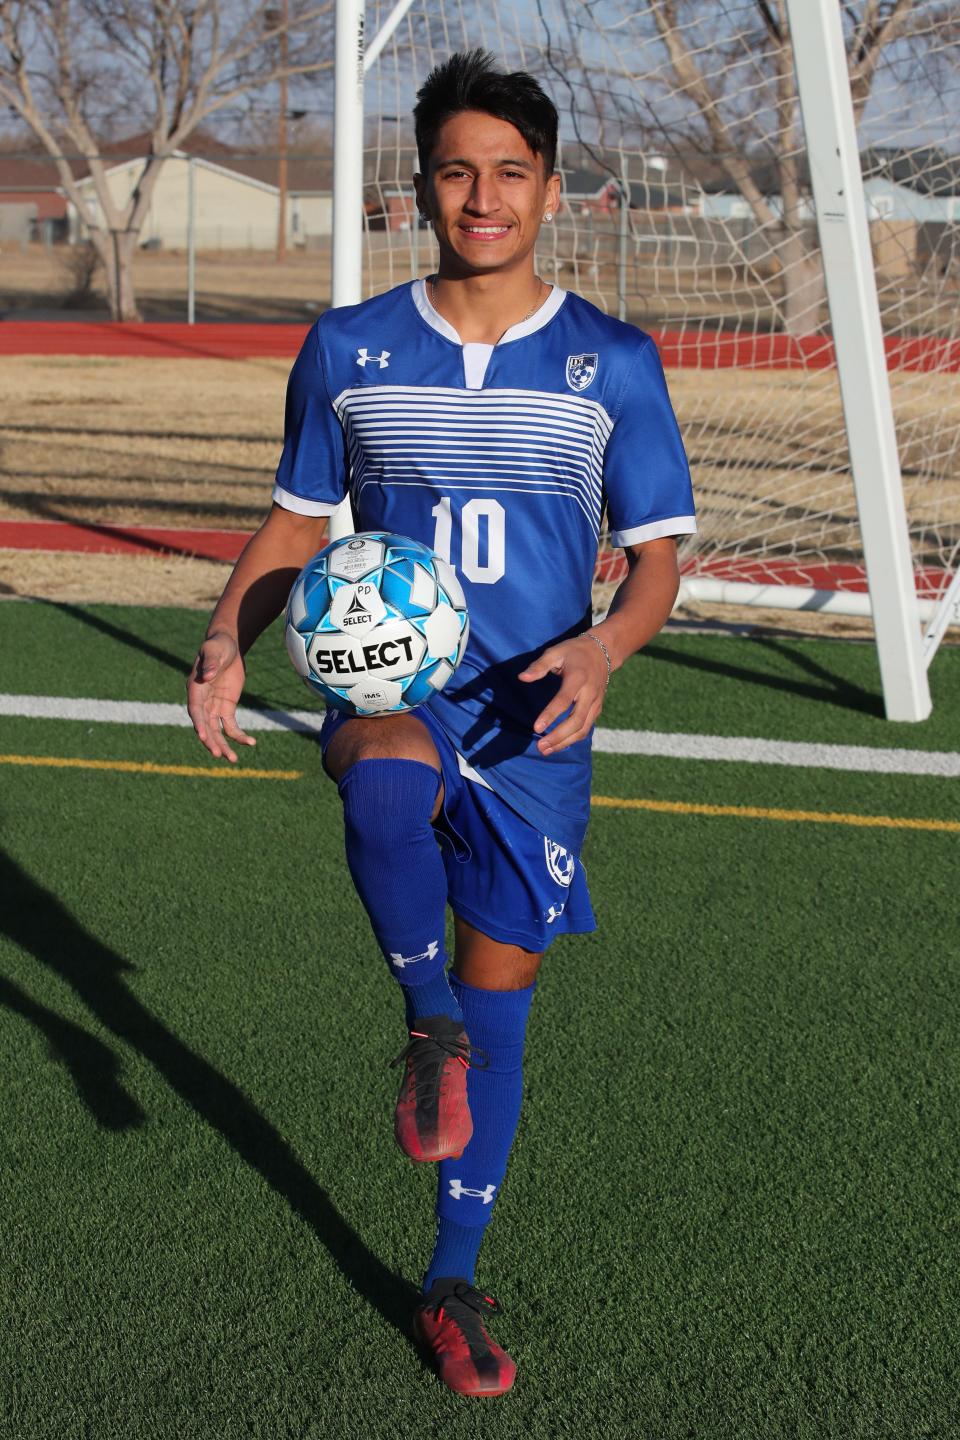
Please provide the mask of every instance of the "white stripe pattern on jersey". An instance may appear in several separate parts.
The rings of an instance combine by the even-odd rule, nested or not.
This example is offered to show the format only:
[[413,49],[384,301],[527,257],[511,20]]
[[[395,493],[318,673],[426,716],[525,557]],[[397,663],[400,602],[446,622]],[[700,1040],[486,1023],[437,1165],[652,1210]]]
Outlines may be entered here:
[[583,396],[513,389],[476,391],[448,388],[371,385],[342,391],[333,405],[345,433],[350,457],[352,498],[358,500],[365,485],[416,486],[447,492],[511,492],[555,496],[574,501],[587,520],[595,537],[600,532],[603,455],[613,427],[604,406]]

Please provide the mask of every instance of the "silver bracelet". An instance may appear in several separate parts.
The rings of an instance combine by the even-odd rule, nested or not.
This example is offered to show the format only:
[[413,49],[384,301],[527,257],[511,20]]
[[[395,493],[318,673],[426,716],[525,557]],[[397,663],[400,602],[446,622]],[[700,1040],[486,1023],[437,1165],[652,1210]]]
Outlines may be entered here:
[[603,641],[591,630],[584,633],[598,645],[606,662],[607,669],[606,686],[609,686],[612,670],[612,664],[609,652]]

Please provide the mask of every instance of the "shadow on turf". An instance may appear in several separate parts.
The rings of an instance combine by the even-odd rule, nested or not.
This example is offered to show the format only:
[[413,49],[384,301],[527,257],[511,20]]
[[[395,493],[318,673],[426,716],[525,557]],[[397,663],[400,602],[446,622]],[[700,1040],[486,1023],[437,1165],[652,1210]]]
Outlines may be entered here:
[[783,658],[817,682],[764,671],[663,647],[653,642],[642,651],[644,657],[690,669],[727,677],[745,683],[856,711],[883,719],[885,711],[881,695],[867,690],[845,677],[829,669],[807,653],[770,637],[751,635],[749,644],[762,647]]
[[[286,1142],[237,1086],[171,1032],[127,987],[124,975],[135,967],[81,927],[54,895],[39,885],[15,862],[0,850],[0,931],[66,982],[104,1028],[142,1055],[172,1088],[270,1186],[311,1229],[349,1281],[385,1319],[405,1334],[416,1291],[405,1280],[389,1271],[363,1243]],[[38,1027],[50,1043],[55,1056],[67,1066],[82,1100],[100,1125],[115,1130],[139,1126],[146,1117],[136,1100],[125,1091],[119,1079],[120,1061],[108,1045],[39,1004],[12,983],[0,980],[0,1002]]]
[[[174,671],[182,679],[184,686],[184,710],[186,706],[185,688],[187,676],[191,661],[184,659],[183,655],[167,650],[107,619],[91,612],[83,606],[37,598],[39,603],[56,610],[114,640],[140,652]],[[242,704],[257,709],[283,708],[282,704],[275,699],[251,690],[245,685]],[[284,673],[285,679],[290,666],[284,661]],[[309,733],[304,738],[315,739],[315,734]],[[198,641],[202,636],[198,623]],[[292,572],[293,579],[297,572]]]

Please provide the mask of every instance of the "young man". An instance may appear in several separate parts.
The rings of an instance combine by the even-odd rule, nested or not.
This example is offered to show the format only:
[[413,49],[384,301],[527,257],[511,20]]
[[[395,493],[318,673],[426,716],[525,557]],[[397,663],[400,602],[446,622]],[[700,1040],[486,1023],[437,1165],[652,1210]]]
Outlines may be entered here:
[[[579,854],[589,813],[590,738],[612,672],[657,633],[672,609],[678,583],[675,537],[695,529],[688,469],[654,346],[647,336],[538,278],[534,242],[558,209],[557,111],[531,76],[499,74],[488,55],[456,55],[429,75],[415,110],[420,172],[415,181],[420,212],[433,224],[440,255],[437,275],[321,317],[304,344],[289,383],[284,446],[269,516],[243,553],[211,620],[188,686],[190,716],[209,753],[236,761],[235,744],[253,744],[236,723],[246,649],[282,607],[297,571],[323,544],[326,518],[349,492],[359,530],[388,530],[424,541],[452,561],[466,592],[472,635],[461,667],[443,692],[412,714],[365,719],[329,712],[322,731],[324,762],[343,799],[347,863],[388,965],[403,991],[409,1035],[395,1123],[396,1140],[413,1160],[440,1162],[436,1241],[413,1326],[446,1383],[463,1394],[499,1394],[511,1386],[516,1368],[483,1324],[496,1303],[473,1287],[475,1264],[519,1119],[525,1026],[542,955],[557,934],[593,930],[594,922]],[[631,565],[607,619],[591,627],[591,583],[603,510]],[[447,975],[443,917],[450,902],[457,942],[451,975]]]

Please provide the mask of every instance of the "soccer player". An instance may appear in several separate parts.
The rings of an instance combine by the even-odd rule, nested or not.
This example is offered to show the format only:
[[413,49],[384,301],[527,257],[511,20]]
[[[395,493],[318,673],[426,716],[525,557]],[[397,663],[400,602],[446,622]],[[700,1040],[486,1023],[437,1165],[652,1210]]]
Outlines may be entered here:
[[[499,72],[481,51],[454,56],[431,73],[416,103],[417,200],[439,243],[438,273],[353,306],[326,312],[310,331],[289,380],[283,448],[270,513],[241,556],[212,618],[188,684],[188,705],[199,739],[214,756],[236,761],[235,745],[255,743],[236,723],[247,648],[280,611],[297,572],[324,542],[326,518],[349,493],[358,529],[395,532],[428,543],[454,565],[466,594],[472,633],[462,665],[443,691],[411,714],[363,719],[328,711],[321,735],[324,763],[343,801],[347,864],[380,948],[404,996],[407,1030],[395,1136],[411,1160],[439,1162],[436,1238],[413,1328],[446,1383],[459,1393],[495,1395],[511,1387],[516,1366],[486,1329],[495,1302],[473,1285],[479,1247],[503,1180],[520,1112],[525,1028],[542,956],[556,935],[595,929],[580,853],[589,812],[591,734],[612,672],[656,634],[671,611],[678,585],[676,537],[695,530],[688,466],[651,338],[538,277],[533,259],[538,233],[558,212],[557,111],[533,77]],[[603,511],[630,567],[605,621],[591,626],[591,584]],[[455,955],[448,973],[443,929],[448,902],[455,920]]]

